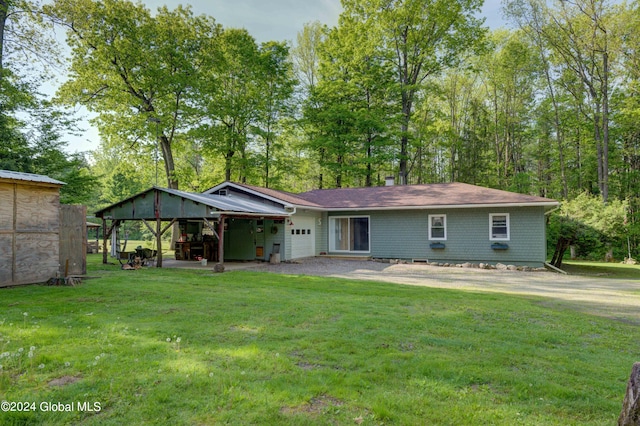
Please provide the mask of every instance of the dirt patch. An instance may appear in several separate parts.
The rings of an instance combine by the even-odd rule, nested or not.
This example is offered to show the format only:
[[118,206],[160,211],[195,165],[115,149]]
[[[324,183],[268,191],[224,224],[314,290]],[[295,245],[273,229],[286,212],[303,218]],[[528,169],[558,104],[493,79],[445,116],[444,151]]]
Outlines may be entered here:
[[298,362],[296,365],[300,368],[306,371],[313,370],[321,367],[321,365],[317,364],[310,363],[306,362]]
[[69,385],[81,380],[81,376],[64,376],[52,380],[47,384],[51,387],[59,387]]
[[284,414],[305,414],[318,415],[322,414],[332,407],[339,407],[345,404],[344,402],[337,398],[325,394],[311,398],[309,401],[294,407],[283,407],[280,411]]

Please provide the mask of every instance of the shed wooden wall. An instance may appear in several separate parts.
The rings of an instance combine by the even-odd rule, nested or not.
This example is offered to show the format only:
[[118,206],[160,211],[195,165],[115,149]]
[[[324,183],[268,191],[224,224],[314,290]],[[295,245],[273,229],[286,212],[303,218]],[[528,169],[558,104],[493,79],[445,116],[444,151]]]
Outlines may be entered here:
[[32,185],[20,182],[0,182],[0,287],[23,284],[44,282],[55,276],[59,269],[59,256],[60,240],[59,236],[60,216],[59,187]]
[[85,224],[86,220],[86,206],[76,205],[62,205],[60,211],[60,256],[59,260],[61,271],[64,275],[65,271],[69,275],[82,275],[86,274],[87,228]]

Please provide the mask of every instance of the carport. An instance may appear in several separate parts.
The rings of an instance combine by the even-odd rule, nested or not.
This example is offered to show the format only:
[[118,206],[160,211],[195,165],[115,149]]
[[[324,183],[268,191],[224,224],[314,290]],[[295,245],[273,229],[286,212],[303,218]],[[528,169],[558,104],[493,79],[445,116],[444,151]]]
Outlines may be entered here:
[[[103,233],[103,263],[107,263],[107,241],[118,227],[126,221],[142,221],[155,238],[157,249],[156,267],[162,267],[162,235],[176,223],[183,224],[195,221],[202,222],[202,228],[210,231],[214,247],[213,260],[223,264],[225,258],[225,232],[233,235],[234,228],[247,227],[247,223],[251,224],[250,230],[243,234],[236,231],[236,235],[252,235],[255,229],[265,233],[264,222],[277,223],[282,222],[292,213],[281,207],[239,197],[193,193],[155,186],[145,191],[96,212],[96,217],[102,219]],[[273,224],[269,229],[277,234],[279,227]],[[228,249],[235,243],[230,240],[226,245]],[[270,240],[265,237],[262,248]],[[239,239],[235,244],[242,244]],[[262,221],[262,227],[258,226]]]

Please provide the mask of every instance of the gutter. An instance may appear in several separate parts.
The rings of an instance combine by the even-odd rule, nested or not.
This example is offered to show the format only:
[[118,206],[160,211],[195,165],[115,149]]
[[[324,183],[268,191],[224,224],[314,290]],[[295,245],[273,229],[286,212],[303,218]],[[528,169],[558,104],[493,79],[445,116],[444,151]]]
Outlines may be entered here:
[[550,213],[560,208],[558,202],[540,202],[538,203],[498,203],[476,204],[433,205],[405,206],[395,206],[385,207],[379,206],[333,207],[323,208],[311,207],[302,205],[298,205],[299,208],[324,212],[347,211],[364,211],[399,210],[425,210],[448,209],[479,208],[498,208],[521,207],[556,207],[545,214]]
[[284,214],[272,213],[258,213],[248,212],[226,211],[211,212],[216,214],[212,217],[223,215],[227,217],[241,216],[256,217],[275,217],[279,218],[283,217],[292,216],[296,211],[295,206],[292,212],[285,212]]

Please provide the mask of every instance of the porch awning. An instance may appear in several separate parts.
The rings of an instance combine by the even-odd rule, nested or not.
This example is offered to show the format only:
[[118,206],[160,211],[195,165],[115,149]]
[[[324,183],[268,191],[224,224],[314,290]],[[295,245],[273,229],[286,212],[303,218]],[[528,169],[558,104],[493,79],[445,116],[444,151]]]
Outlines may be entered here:
[[95,213],[96,217],[112,220],[154,220],[191,219],[208,218],[215,219],[221,216],[251,216],[275,218],[281,218],[288,217],[294,212],[293,208],[264,203],[239,197],[235,197],[195,193],[165,188],[153,187],[145,191],[100,210]]

